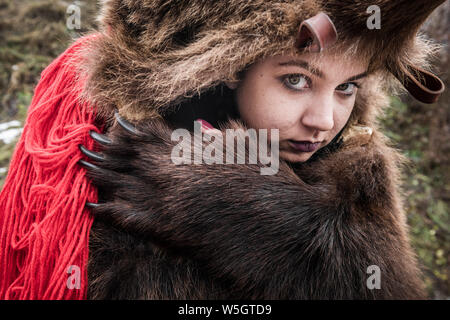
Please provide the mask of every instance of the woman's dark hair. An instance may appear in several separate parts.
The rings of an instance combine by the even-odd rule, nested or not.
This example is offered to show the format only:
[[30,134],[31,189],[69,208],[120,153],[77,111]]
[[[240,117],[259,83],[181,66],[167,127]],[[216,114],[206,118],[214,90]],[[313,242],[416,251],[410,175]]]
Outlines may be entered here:
[[163,117],[170,124],[175,128],[184,128],[193,131],[193,124],[196,119],[204,119],[216,128],[219,128],[219,123],[223,123],[230,119],[236,119],[240,118],[235,98],[234,91],[230,89],[223,83],[222,83],[204,92],[200,95],[197,95],[182,103],[171,108],[172,111],[167,112]]

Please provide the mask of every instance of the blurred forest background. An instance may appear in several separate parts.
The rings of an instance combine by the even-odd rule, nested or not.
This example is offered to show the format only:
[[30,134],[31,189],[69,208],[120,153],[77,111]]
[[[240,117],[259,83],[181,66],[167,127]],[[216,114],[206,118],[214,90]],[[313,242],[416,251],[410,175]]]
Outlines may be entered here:
[[[450,299],[450,223],[449,219],[450,197],[450,122],[449,91],[448,88],[437,104],[431,105],[424,105],[406,96],[392,99],[392,104],[381,121],[387,134],[412,161],[404,173],[403,179],[406,196],[406,209],[413,245],[420,259],[430,297],[434,299]],[[6,176],[10,158],[21,131],[34,90],[43,69],[55,58],[66,49],[72,40],[96,26],[95,18],[98,11],[97,0],[75,1],[51,0],[0,0],[0,190]],[[450,2],[446,1],[431,17],[422,30],[433,39],[445,45],[435,63],[438,68],[434,71],[439,74],[449,89],[450,25]],[[80,29],[74,29],[67,25],[67,21],[74,13],[70,6],[76,4],[80,9]]]

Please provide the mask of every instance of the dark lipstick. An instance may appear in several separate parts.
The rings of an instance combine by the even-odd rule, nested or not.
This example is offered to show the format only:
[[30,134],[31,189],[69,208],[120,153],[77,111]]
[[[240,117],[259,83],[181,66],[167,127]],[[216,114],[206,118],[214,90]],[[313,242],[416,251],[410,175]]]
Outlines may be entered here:
[[296,150],[303,152],[312,152],[318,149],[321,143],[322,142],[315,142],[315,143],[308,141],[302,141],[288,140],[289,143],[291,147],[292,147]]

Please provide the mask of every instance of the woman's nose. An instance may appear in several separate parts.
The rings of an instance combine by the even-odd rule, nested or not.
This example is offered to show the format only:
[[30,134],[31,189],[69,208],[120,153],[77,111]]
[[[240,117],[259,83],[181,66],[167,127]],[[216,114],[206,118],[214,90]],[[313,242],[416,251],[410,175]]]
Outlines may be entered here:
[[324,97],[318,98],[317,97],[309,102],[307,107],[302,115],[301,121],[304,126],[309,127],[316,130],[325,131],[330,131],[334,126],[334,107],[333,103],[332,98],[328,97]]

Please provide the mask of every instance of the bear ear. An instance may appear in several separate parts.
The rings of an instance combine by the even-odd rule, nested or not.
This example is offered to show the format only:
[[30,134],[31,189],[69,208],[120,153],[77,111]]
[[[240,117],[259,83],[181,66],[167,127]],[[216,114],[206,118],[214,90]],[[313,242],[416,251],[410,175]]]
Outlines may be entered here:
[[[403,56],[400,56],[396,64],[387,63],[387,68],[403,85],[410,94],[420,102],[430,104],[436,102],[445,89],[445,85],[439,77],[423,68],[427,63],[424,61],[411,62],[414,58],[414,49],[409,52],[407,50],[403,51]],[[425,21],[438,6],[445,2],[445,0],[417,0],[413,1],[399,1],[399,7],[396,9],[405,16],[400,18],[402,24],[398,29],[398,37],[393,29],[392,41],[396,41],[412,48],[417,45],[419,51],[427,51],[426,44],[417,38],[418,31]],[[391,52],[391,57],[395,56]],[[394,66],[392,69],[388,66]]]
[[445,89],[445,86],[442,80],[434,74],[419,67],[413,66],[408,66],[400,65],[400,70],[393,69],[389,71],[400,81],[402,82],[405,88],[414,98],[423,103],[431,104],[436,102]]
[[[386,69],[400,81],[413,97],[424,103],[435,103],[445,87],[443,82],[434,74],[424,69],[427,65],[426,56],[430,50],[425,42],[420,41],[418,34],[419,29],[434,10],[446,0],[363,0],[359,1],[341,0],[332,0],[324,2],[324,8],[336,26],[339,37],[342,41],[359,41],[362,47],[370,48],[368,53],[371,57],[371,70]],[[375,11],[379,19],[378,27],[368,28],[369,17],[373,16]]]
[[302,22],[299,28],[295,46],[300,49],[304,49],[306,48],[311,52],[320,52],[329,47],[333,45],[337,41],[338,37],[336,28],[331,20],[327,14],[321,12],[317,14],[317,15]]

